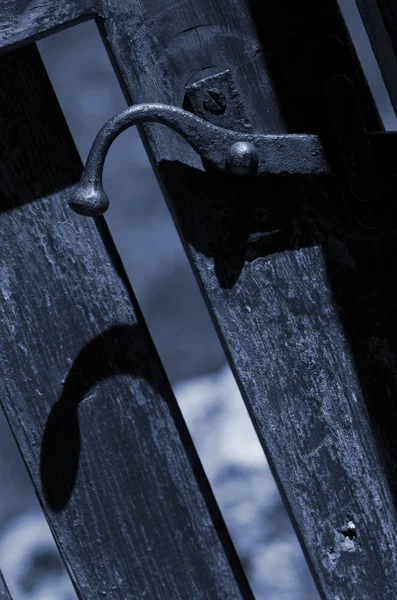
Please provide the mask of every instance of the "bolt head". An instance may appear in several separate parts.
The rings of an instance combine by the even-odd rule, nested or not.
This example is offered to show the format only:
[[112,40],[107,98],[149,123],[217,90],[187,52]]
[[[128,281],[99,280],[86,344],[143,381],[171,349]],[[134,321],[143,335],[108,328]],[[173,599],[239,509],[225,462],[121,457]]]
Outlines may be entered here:
[[216,88],[210,88],[206,93],[203,100],[203,106],[206,111],[211,113],[215,115],[220,115],[224,113],[226,109],[226,97],[224,93],[220,90]]
[[248,142],[237,142],[231,146],[226,157],[226,166],[227,170],[235,174],[244,175],[253,175],[257,173],[259,162],[259,154],[255,147]]

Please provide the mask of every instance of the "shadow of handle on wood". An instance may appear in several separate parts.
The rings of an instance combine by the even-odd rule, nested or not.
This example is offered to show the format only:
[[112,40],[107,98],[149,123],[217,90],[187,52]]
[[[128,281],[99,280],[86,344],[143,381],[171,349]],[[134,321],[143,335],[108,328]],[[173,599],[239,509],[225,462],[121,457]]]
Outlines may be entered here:
[[65,382],[61,396],[52,409],[47,421],[41,446],[40,467],[41,480],[46,501],[54,511],[60,511],[66,506],[73,492],[78,470],[81,443],[78,416],[78,406],[93,386],[102,380],[121,374],[129,374],[151,380],[150,369],[142,359],[136,326],[120,325],[109,329],[97,336],[84,347],[74,362]]

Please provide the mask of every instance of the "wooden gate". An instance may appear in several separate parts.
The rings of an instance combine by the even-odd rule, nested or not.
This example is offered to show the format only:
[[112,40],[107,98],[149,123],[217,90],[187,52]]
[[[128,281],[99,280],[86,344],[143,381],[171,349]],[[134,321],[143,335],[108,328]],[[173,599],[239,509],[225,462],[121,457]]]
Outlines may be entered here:
[[[153,124],[141,126],[143,138],[250,414],[295,527],[321,595],[336,600],[397,598],[396,441],[396,296],[393,267],[396,250],[395,134],[370,134],[383,129],[336,1],[238,0],[164,2],[159,0],[29,0],[3,4],[0,19],[0,147],[1,249],[0,314],[1,364],[0,399],[58,546],[80,599],[252,599],[252,594],[103,218],[86,219],[69,211],[83,169],[33,40],[83,19],[96,18],[129,104],[152,102],[185,108],[228,130],[269,134],[315,134],[326,164],[320,177],[304,172],[287,175],[246,176],[206,169],[188,142],[169,129]],[[357,0],[393,101],[397,105],[396,86],[397,9],[388,0]],[[0,578],[0,597],[12,597]]]

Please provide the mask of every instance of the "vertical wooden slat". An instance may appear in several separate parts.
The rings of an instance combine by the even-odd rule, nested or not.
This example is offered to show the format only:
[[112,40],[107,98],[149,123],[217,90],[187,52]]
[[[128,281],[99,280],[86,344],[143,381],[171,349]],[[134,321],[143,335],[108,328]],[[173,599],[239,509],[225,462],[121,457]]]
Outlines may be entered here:
[[397,113],[397,3],[393,0],[355,0],[359,10],[376,58],[378,63],[395,112]]
[[[383,236],[360,225],[373,226],[384,203],[364,206],[338,185],[271,179],[259,181],[236,180],[204,173],[199,159],[184,142],[163,127],[145,126],[145,140],[217,326],[250,413],[295,524],[322,596],[331,599],[386,600],[394,596],[397,580],[397,541],[394,414],[391,406],[397,390],[393,332],[395,328],[393,288],[386,275],[397,243],[393,233]],[[286,0],[258,2],[247,0],[164,3],[159,0],[101,0],[103,32],[128,98],[134,102],[157,101],[182,106],[186,84],[230,67],[250,120],[257,132],[316,132],[322,135],[332,160],[338,161],[338,150],[327,106],[326,81],[339,72],[354,80],[368,130],[381,129],[379,118],[335,0],[292,3]]]
[[32,45],[3,56],[0,65],[0,226],[2,241],[0,251],[0,398],[52,531],[80,598],[94,600],[101,598],[199,599],[253,598],[191,440],[103,220],[91,221],[73,214],[66,204],[82,171],[80,161],[37,51]]

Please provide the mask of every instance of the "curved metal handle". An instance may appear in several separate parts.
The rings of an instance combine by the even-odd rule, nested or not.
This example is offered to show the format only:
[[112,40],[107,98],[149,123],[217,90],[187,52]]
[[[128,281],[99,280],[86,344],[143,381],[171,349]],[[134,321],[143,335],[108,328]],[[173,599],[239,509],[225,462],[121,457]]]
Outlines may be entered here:
[[132,106],[117,114],[104,125],[97,135],[90,151],[80,183],[70,204],[74,211],[87,216],[96,216],[102,214],[107,210],[109,202],[102,184],[102,175],[105,158],[110,147],[115,138],[130,126],[145,122],[157,122],[167,125],[184,137],[205,162],[206,167],[228,171],[240,175],[270,174],[275,175],[330,175],[330,168],[320,139],[318,135],[295,134],[267,135],[252,133],[242,133],[220,128],[180,108],[161,104],[143,104]]
[[184,137],[207,164],[211,167],[219,169],[226,169],[239,174],[255,174],[258,168],[259,158],[258,150],[252,145],[255,135],[241,134],[223,129],[215,126],[185,110],[176,107],[159,104],[142,104],[132,106],[117,114],[106,123],[98,133],[92,145],[80,183],[73,198],[69,204],[74,211],[87,216],[95,216],[103,214],[108,209],[109,201],[102,185],[102,175],[105,158],[112,143],[118,135],[131,126],[145,122],[157,122],[167,125]]

